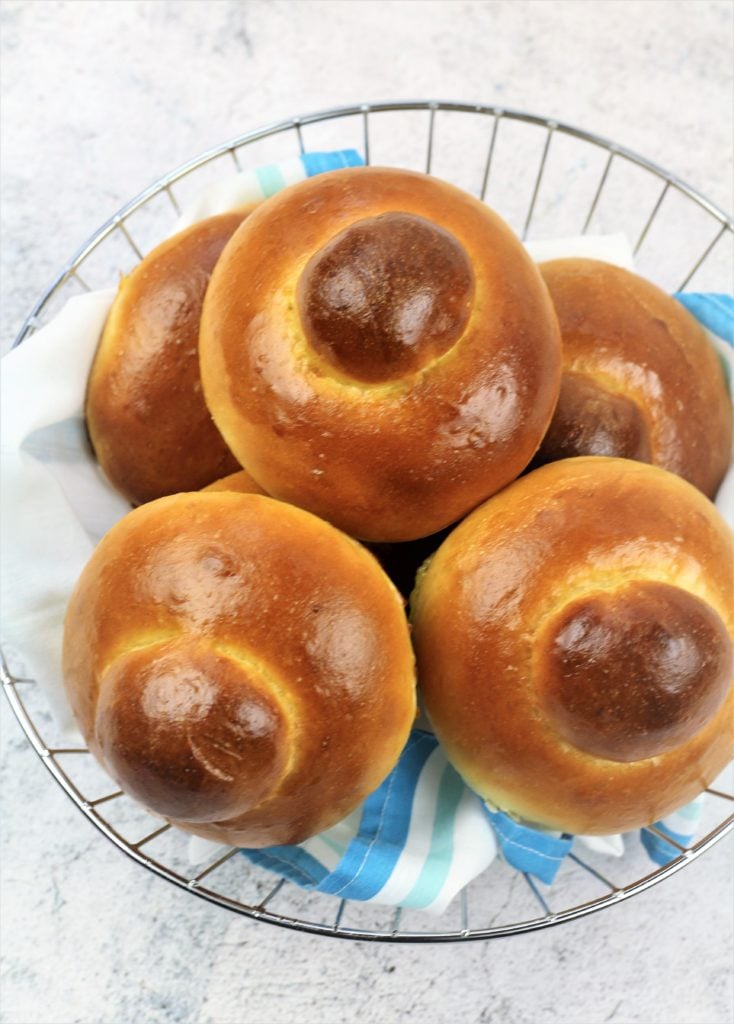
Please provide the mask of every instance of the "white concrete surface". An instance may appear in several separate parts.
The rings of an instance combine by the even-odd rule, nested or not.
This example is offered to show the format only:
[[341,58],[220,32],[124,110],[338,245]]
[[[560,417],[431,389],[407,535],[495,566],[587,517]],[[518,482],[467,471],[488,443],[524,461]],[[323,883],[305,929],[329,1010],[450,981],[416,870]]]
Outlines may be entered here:
[[[74,249],[127,198],[187,157],[238,133],[286,115],[367,99],[437,97],[503,104],[565,119],[611,137],[667,166],[727,209],[732,209],[731,5],[705,0],[602,2],[220,2],[42,2],[2,3],[2,346],[5,351],[31,303]],[[0,1019],[8,1024],[250,1024],[420,1021],[519,1024],[622,1022],[723,1024],[733,1019],[731,967],[733,922],[732,843],[721,844],[672,879],[617,908],[547,932],[478,944],[400,947],[349,943],[293,934],[238,918],[172,888],[125,858],[86,823],[42,768],[2,700],[2,983]]]

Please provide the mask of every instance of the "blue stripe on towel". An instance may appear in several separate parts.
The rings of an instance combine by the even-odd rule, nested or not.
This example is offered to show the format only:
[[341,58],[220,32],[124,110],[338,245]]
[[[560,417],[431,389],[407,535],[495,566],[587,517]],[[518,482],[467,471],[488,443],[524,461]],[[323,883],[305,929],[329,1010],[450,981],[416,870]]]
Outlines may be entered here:
[[[640,830],[640,839],[649,857],[659,865],[665,865],[676,859],[682,853],[677,848],[656,834],[651,832],[646,827]],[[693,836],[675,832],[661,821],[655,822],[655,827],[683,846],[690,845]]]
[[411,890],[401,902],[402,906],[418,908],[427,907],[437,899],[449,873],[454,855],[454,825],[456,813],[466,787],[459,775],[451,765],[447,764],[441,778],[429,852],[420,874]]
[[275,846],[261,850],[249,849],[240,851],[254,864],[267,869],[287,878],[291,881],[306,889],[314,889],[328,873],[327,869],[317,860],[298,846]]
[[[684,847],[689,847],[698,830],[706,795],[701,795],[690,803],[680,808],[664,819],[654,823],[657,829]],[[650,858],[659,865],[664,865],[677,858],[681,851],[661,837],[645,828],[640,830],[640,839]]]
[[414,729],[395,769],[382,784],[364,803],[358,832],[350,842],[343,858],[331,873],[315,858],[298,845],[281,845],[260,850],[246,849],[242,851],[253,863],[282,875],[304,888],[335,894],[352,899],[367,900],[380,890],[389,878],[404,847],[410,825],[413,796],[425,762],[438,745],[433,735]]
[[413,731],[396,768],[380,787],[365,802],[358,833],[350,843],[344,857],[332,874],[319,886],[319,890],[340,896],[346,899],[368,900],[374,896],[387,882],[404,847],[409,830],[414,793],[424,764],[437,745],[435,738],[426,732]]
[[555,837],[547,833],[519,824],[503,813],[487,809],[487,813],[496,835],[502,855],[506,862],[520,871],[530,873],[548,885],[553,881],[564,858],[569,851],[574,839],[570,836]]
[[329,171],[346,167],[362,166],[364,161],[360,154],[354,149],[348,149],[339,151],[320,153],[303,153],[300,158],[308,177]]
[[724,294],[675,293],[674,297],[682,304],[708,329],[730,345],[734,347],[734,297]]

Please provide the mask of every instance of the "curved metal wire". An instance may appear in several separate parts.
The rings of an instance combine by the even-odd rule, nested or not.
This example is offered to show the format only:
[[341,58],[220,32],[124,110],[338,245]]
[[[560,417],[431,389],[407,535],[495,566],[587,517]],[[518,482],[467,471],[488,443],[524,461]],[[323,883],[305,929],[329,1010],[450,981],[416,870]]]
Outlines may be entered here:
[[[28,740],[48,771],[90,822],[129,857],[160,876],[206,900],[252,918],[300,931],[360,940],[400,942],[442,942],[486,939],[544,929],[610,907],[668,878],[734,830],[734,814],[724,815],[714,828],[689,848],[678,846],[678,855],[669,864],[623,885],[611,881],[594,866],[572,853],[569,860],[582,878],[592,878],[607,891],[600,897],[554,911],[531,876],[523,876],[541,914],[514,921],[471,928],[471,903],[465,889],[459,901],[460,927],[415,931],[401,929],[402,911],[383,910],[390,925],[375,927],[344,926],[344,913],[358,912],[363,905],[334,900],[331,919],[313,920],[275,911],[270,907],[287,890],[303,900],[307,898],[285,880],[273,881],[263,896],[247,901],[212,887],[211,878],[238,853],[230,849],[193,875],[185,875],[146,851],[161,838],[179,835],[167,825],[158,825],[135,842],[109,821],[109,808],[127,797],[116,789],[94,799],[87,798],[59,760],[69,755],[91,758],[87,749],[48,746],[21,693],[24,686],[36,688],[33,681],[13,675],[3,656],[0,660],[0,677],[5,695]],[[180,213],[181,205],[172,186],[204,166],[229,154],[234,168],[241,169],[240,151],[249,145],[274,136],[291,133],[298,153],[305,151],[304,128],[322,122],[355,117],[361,120],[362,153],[369,164],[372,149],[370,132],[375,116],[385,112],[426,112],[428,116],[425,161],[420,169],[431,172],[437,148],[438,130],[436,119],[437,111],[479,115],[492,119],[478,195],[485,199],[503,121],[523,122],[545,129],[546,134],[523,225],[523,235],[527,235],[534,217],[555,135],[568,135],[608,153],[582,229],[588,230],[602,198],[614,162],[624,160],[656,176],[664,183],[637,239],[636,251],[644,244],[670,190],[680,193],[706,213],[718,228],[703,252],[695,254],[680,288],[685,286],[708,258],[724,235],[734,235],[733,220],[699,192],[651,161],[607,139],[559,121],[508,108],[474,104],[424,100],[353,105],[295,117],[238,136],[199,155],[153,183],[125,205],[95,232],[65,265],[29,313],[14,343],[19,344],[38,327],[51,300],[72,280],[83,290],[91,290],[80,268],[105,241],[118,232],[137,260],[143,256],[127,224],[132,215],[158,196],[165,195],[174,214]],[[734,796],[718,788],[707,790],[724,808],[734,804]],[[245,881],[251,869],[243,860],[238,876]],[[490,872],[480,880],[491,886]]]

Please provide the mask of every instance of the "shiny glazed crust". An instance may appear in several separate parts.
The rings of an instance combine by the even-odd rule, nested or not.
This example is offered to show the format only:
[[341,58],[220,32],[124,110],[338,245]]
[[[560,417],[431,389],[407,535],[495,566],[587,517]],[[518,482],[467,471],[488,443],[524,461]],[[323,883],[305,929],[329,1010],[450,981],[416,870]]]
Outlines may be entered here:
[[418,578],[412,613],[419,682],[430,718],[451,760],[473,788],[496,806],[531,822],[576,834],[610,834],[651,823],[700,794],[734,754],[734,694],[732,656],[734,629],[734,549],[731,532],[708,500],[682,479],[657,468],[628,460],[587,457],[559,461],[536,470],[485,503],[454,530]]
[[[451,523],[519,474],[532,458],[550,419],[560,383],[559,330],[540,275],[509,228],[488,207],[452,186],[424,175],[390,169],[353,168],[318,176],[281,192],[260,206],[234,234],[212,276],[203,310],[200,355],[206,403],[233,452],[269,494],[309,509],[353,535],[373,541],[406,541],[433,533]],[[374,319],[367,314],[377,361],[371,368],[360,358],[354,321],[340,334],[339,259],[369,284]],[[396,319],[384,305],[399,300],[415,321],[423,273],[436,316],[447,321],[444,330],[418,332],[416,360],[410,366],[395,341]],[[447,273],[459,289],[450,307],[441,284]],[[391,268],[387,285],[376,273],[381,266]],[[324,295],[333,297],[336,307],[323,311]],[[385,216],[392,217],[396,232],[385,231]],[[410,256],[414,244],[421,258]]]
[[680,303],[638,275],[603,262],[586,259],[559,259],[539,265],[554,302],[563,338],[563,377],[559,404],[539,455],[544,460],[587,454],[629,457],[652,463],[682,476],[712,498],[730,464],[732,433],[732,405],[721,364],[699,323]]
[[225,843],[252,847],[298,842],[340,820],[381,783],[396,762],[415,717],[415,685],[413,658],[402,602],[372,556],[362,546],[306,512],[261,496],[217,492],[169,496],[132,511],[104,537],[80,578],[67,610],[64,644],[64,676],[69,701],[88,745],[126,792],[183,829]]
[[243,220],[245,210],[204,220],[160,244],[122,281],[105,327],[89,379],[86,403],[87,424],[96,456],[109,480],[135,505],[172,493],[197,489],[239,467],[211,419],[202,394],[198,360],[198,344],[201,309],[209,277],[225,243]]

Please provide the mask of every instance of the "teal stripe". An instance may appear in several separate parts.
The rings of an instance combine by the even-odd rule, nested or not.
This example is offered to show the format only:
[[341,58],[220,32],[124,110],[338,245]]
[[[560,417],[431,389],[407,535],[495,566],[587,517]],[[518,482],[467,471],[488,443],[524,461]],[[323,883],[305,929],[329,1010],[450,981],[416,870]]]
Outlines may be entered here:
[[672,818],[679,816],[685,820],[690,821],[698,818],[701,813],[702,804],[700,800],[696,800],[680,808],[669,817]]
[[420,908],[430,905],[439,895],[449,872],[453,860],[455,819],[458,806],[466,788],[460,777],[451,765],[447,764],[440,782],[436,809],[429,852],[419,877],[405,899],[401,900],[401,905]]
[[396,767],[378,789],[369,796],[362,806],[359,832],[350,842],[344,857],[335,870],[320,882],[319,891],[339,895],[347,899],[370,900],[384,887],[406,845],[415,791],[424,765],[437,746],[436,737],[415,728],[411,734]]
[[675,293],[674,297],[680,302],[707,328],[731,346],[734,346],[734,299],[730,295],[711,293]]
[[282,190],[285,186],[286,182],[282,172],[278,165],[274,164],[256,168],[257,179],[266,198]]

